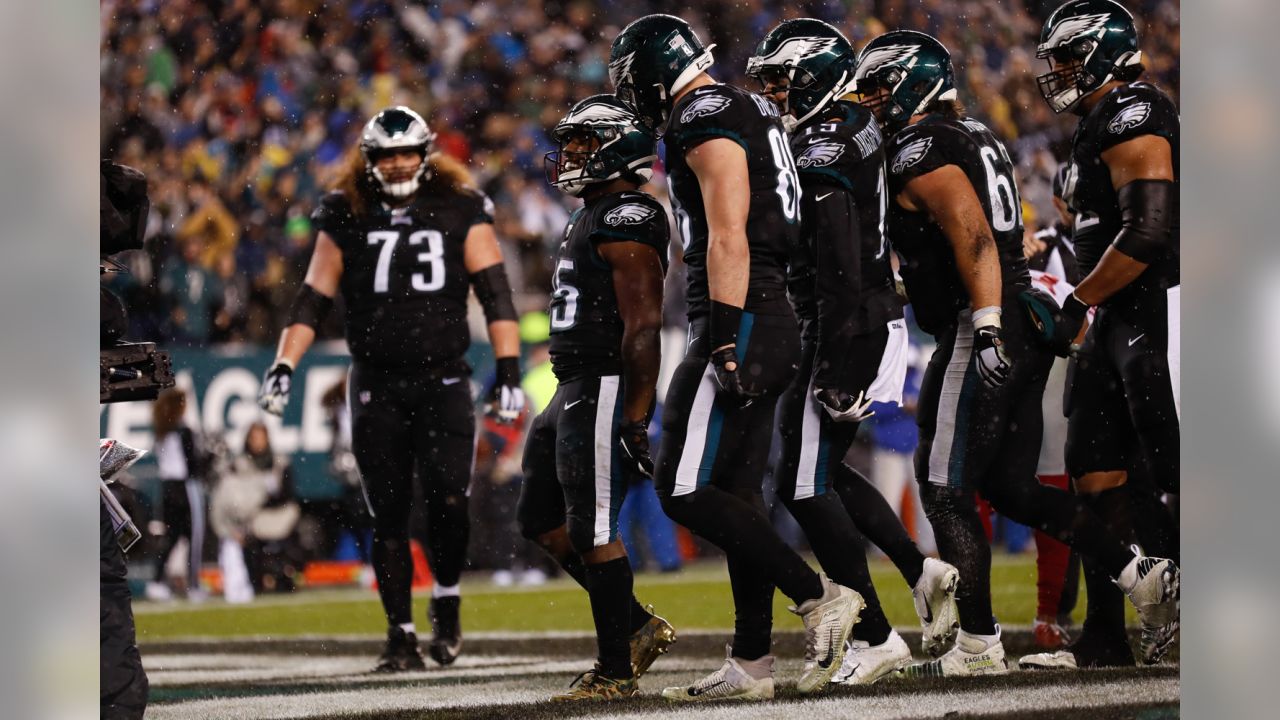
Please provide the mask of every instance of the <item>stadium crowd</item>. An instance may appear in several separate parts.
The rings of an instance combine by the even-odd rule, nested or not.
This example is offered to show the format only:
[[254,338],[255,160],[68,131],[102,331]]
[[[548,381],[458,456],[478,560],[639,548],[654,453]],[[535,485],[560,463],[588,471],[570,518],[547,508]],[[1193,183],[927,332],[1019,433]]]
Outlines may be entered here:
[[[131,271],[112,280],[131,308],[132,335],[194,346],[227,342],[272,343],[305,270],[314,236],[309,218],[316,200],[338,171],[367,117],[388,104],[408,104],[430,119],[440,150],[465,162],[496,204],[496,231],[505,248],[520,311],[544,309],[550,281],[549,252],[575,202],[545,184],[541,163],[550,146],[545,133],[575,100],[609,89],[606,71],[609,43],[626,21],[648,12],[678,12],[716,47],[718,78],[745,85],[743,69],[759,38],[782,18],[806,16],[829,20],[858,45],[889,28],[908,27],[933,33],[952,50],[970,111],[1005,139],[1016,163],[1029,232],[1052,222],[1051,175],[1070,138],[1073,117],[1053,115],[1038,95],[1034,75],[1042,69],[1030,52],[1044,17],[1057,3],[1052,0],[850,0],[839,2],[716,1],[694,9],[666,0],[598,4],[583,0],[450,0],[427,4],[398,0],[327,3],[320,0],[103,0],[101,16],[101,140],[104,156],[143,170],[151,181],[152,208],[146,251],[131,259]],[[1134,0],[1150,78],[1178,98],[1179,5],[1168,0]],[[652,191],[666,197],[660,170]]]

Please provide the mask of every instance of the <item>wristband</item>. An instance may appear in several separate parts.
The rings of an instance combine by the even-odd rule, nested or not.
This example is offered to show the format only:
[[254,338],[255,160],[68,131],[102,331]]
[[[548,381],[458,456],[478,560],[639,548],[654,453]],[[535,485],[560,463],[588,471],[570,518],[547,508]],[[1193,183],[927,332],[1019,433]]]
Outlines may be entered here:
[[986,306],[973,312],[972,317],[972,323],[975,331],[990,326],[994,326],[998,328],[1002,326],[1001,320],[1002,310],[1001,306]]
[[282,365],[289,369],[290,372],[292,372],[296,369],[294,363],[288,359],[283,357],[279,357],[273,362],[273,367]]
[[496,358],[496,365],[495,378],[498,385],[512,386],[517,387],[520,385],[520,377],[519,359],[515,357]]
[[1090,306],[1079,299],[1073,291],[1067,298],[1062,306],[1062,310],[1065,315],[1076,320],[1084,318],[1088,311]]
[[711,302],[709,332],[710,347],[712,351],[731,345],[736,345],[743,309],[713,300]]

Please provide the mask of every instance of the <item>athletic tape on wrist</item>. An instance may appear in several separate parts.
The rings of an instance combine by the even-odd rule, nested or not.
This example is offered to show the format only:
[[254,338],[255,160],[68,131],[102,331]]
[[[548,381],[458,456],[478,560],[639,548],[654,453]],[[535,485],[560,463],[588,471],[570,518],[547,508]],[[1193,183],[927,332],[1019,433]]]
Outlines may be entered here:
[[1001,327],[1001,322],[1002,308],[999,306],[986,306],[973,312],[972,317],[972,323],[975,330],[990,326]]

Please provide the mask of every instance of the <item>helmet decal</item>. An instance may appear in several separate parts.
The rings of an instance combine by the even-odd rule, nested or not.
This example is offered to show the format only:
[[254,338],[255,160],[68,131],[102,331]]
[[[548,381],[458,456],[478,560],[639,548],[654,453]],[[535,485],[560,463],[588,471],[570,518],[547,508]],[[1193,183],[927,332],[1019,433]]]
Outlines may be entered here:
[[629,203],[615,208],[607,213],[603,219],[606,224],[614,226],[623,224],[630,225],[637,225],[642,223],[655,215],[656,211],[652,208],[636,203]]
[[779,65],[786,66],[793,66],[801,59],[808,56],[817,54],[836,48],[837,38],[831,37],[811,37],[797,37],[785,39],[780,45],[767,55],[751,57],[749,63],[752,67],[773,66]]
[[619,87],[627,82],[631,75],[631,68],[635,58],[635,51],[618,58],[610,62],[608,70],[610,79],[615,88]]
[[873,48],[867,51],[859,60],[855,78],[859,80],[870,76],[886,65],[901,64],[911,65],[910,61],[920,49],[919,45],[898,44],[882,47]]
[[1054,28],[1051,34],[1041,46],[1047,49],[1052,49],[1083,36],[1091,35],[1104,28],[1109,16],[1104,13],[1099,13],[1066,18]]

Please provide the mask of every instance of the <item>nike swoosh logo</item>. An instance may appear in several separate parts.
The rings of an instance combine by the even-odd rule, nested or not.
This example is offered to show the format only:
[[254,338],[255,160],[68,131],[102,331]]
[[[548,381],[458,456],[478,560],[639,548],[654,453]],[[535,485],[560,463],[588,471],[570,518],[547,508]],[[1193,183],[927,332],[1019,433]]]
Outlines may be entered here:
[[1127,97],[1117,98],[1117,102],[1122,103],[1127,102],[1136,98],[1138,96],[1131,96]]
[[819,202],[830,196],[834,194],[834,192],[830,192],[824,195],[816,196],[815,201],[819,201]]
[[697,696],[706,693],[719,686],[727,684],[727,681],[723,680],[701,689],[694,687],[690,687],[687,692],[691,696]]
[[579,399],[571,403],[566,403],[562,409],[568,411],[569,409],[583,401],[583,399]]
[[833,661],[834,657],[834,653],[833,649],[829,647],[828,652],[826,657],[818,663],[819,667],[825,669],[830,667]]
[[456,384],[461,381],[461,378],[448,378],[443,380],[442,379],[442,384],[447,386]]
[[1128,341],[1128,346],[1131,347],[1145,336],[1145,332],[1136,337],[1132,338]]

